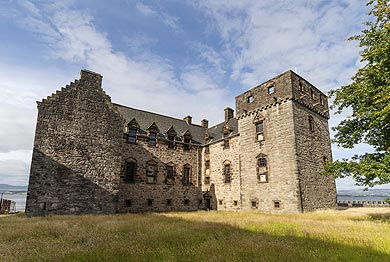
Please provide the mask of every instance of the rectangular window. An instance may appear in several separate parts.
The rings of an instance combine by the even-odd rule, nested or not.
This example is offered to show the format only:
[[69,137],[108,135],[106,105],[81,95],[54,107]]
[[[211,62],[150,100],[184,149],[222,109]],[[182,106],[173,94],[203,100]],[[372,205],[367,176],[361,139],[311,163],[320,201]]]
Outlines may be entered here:
[[126,166],[125,181],[127,183],[132,183],[134,182],[135,172],[135,163],[133,162],[126,162]]
[[156,146],[156,133],[150,133],[149,136],[149,145],[152,146]]
[[168,206],[172,206],[172,199],[167,199],[166,202],[167,207]]
[[148,164],[147,163],[146,171],[147,179],[146,177],[147,181],[145,181],[149,184],[157,183],[156,182],[156,165]]
[[229,149],[230,145],[229,144],[229,139],[225,139],[223,143],[225,143],[223,145],[223,149]]
[[311,94],[311,98],[314,99],[315,99],[315,94],[313,90],[311,88],[310,92]]
[[252,103],[254,100],[253,96],[249,96],[247,99],[248,104],[249,103]]
[[188,206],[189,204],[189,199],[184,199],[184,205]]
[[210,184],[210,177],[208,176],[206,176],[204,182],[205,186],[206,185]]
[[206,147],[205,145],[205,153],[208,154],[210,153],[208,144]]
[[238,201],[234,201],[233,204],[235,206],[237,206],[238,205]]
[[266,172],[264,173],[260,173],[258,176],[258,181],[261,183],[267,183],[268,181],[268,173]]
[[150,207],[153,206],[153,199],[148,199],[147,201],[147,205]]
[[168,136],[168,148],[173,149],[174,147],[174,138],[176,137],[172,136]]
[[183,185],[190,185],[191,183],[190,184],[191,180],[191,168],[189,167],[184,167],[183,176]]
[[222,205],[223,204],[223,200],[219,200],[219,205]]
[[274,207],[275,209],[279,209],[281,207],[280,202],[281,201],[273,201]]
[[166,168],[166,184],[173,184],[174,182],[174,166],[171,166],[167,165]]
[[224,167],[224,173],[225,181],[223,182],[227,183],[230,183],[231,181],[231,175],[230,164],[226,165]]
[[137,137],[137,130],[135,129],[129,129],[128,138],[128,142],[134,144],[136,143]]
[[132,203],[133,202],[129,199],[125,200],[125,206],[127,207],[131,207]]
[[251,207],[253,208],[257,208],[257,201],[251,201]]
[[262,121],[256,124],[256,132],[257,134],[262,133],[263,133],[263,121]]
[[272,85],[268,87],[268,94],[273,94],[275,92],[274,85]]
[[182,148],[186,151],[189,151],[190,149],[190,144],[191,140],[190,139],[186,139],[185,137],[184,142],[184,148]]

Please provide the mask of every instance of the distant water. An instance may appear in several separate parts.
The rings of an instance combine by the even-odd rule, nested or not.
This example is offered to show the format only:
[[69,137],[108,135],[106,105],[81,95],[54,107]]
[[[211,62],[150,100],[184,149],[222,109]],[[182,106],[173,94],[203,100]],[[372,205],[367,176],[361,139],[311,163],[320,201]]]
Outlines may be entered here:
[[24,211],[25,209],[27,192],[8,193],[8,192],[3,194],[3,199],[12,200],[16,202],[16,210],[19,211]]
[[384,201],[386,197],[390,197],[390,189],[369,189],[368,191],[364,191],[360,189],[359,190],[353,189],[355,190],[341,190],[337,191],[337,200],[344,201],[362,200],[363,201]]

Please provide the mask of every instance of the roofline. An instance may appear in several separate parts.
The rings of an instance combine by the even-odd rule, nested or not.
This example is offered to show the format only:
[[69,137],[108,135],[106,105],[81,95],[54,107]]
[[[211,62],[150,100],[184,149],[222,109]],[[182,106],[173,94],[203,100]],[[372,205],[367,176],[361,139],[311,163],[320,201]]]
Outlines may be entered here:
[[[165,115],[164,115],[157,113],[149,111],[138,109],[123,105],[116,103],[113,102],[112,104],[115,106],[118,106],[128,108],[130,109],[139,111],[156,115],[172,119],[182,121],[188,124],[185,120],[183,119],[181,119]],[[205,128],[200,125],[191,123],[191,124],[188,125],[190,125],[203,128]]]

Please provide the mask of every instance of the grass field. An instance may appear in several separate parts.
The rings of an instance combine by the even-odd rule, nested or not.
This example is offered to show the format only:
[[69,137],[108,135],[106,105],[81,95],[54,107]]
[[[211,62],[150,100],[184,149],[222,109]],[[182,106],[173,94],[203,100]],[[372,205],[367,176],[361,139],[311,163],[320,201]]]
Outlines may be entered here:
[[357,208],[341,211],[325,211],[301,214],[276,215],[245,212],[190,212],[104,215],[62,216],[27,218],[22,215],[0,217],[0,261],[209,261],[390,261],[390,208]]

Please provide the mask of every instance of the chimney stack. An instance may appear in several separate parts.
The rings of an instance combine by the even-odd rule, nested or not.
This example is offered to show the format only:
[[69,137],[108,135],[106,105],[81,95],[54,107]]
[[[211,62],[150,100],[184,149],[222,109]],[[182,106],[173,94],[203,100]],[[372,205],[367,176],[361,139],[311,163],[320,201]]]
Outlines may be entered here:
[[202,119],[201,122],[201,126],[205,128],[208,128],[208,120],[206,119]]
[[188,115],[189,116],[187,116],[183,119],[188,125],[192,124],[192,117]]
[[227,122],[232,118],[234,117],[234,110],[228,107],[224,109],[225,113],[225,122]]

